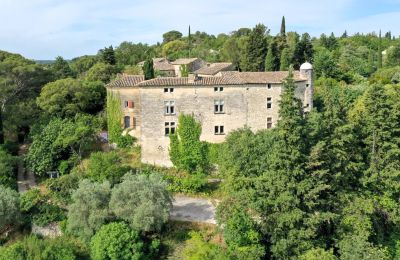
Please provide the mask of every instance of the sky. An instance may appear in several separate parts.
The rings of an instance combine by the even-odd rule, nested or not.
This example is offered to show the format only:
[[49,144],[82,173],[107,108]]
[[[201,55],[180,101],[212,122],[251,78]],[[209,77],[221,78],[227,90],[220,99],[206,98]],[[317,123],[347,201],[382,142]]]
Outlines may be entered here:
[[382,30],[382,32],[391,31],[394,36],[400,36],[400,0],[287,0],[200,0],[67,0],[0,0],[0,49],[21,54],[30,59],[53,59],[57,56],[62,56],[67,59],[88,54],[96,54],[99,49],[109,45],[118,46],[122,41],[139,42],[153,44],[162,41],[162,34],[171,30],[178,30],[187,35],[189,23],[192,31],[203,31],[211,34],[228,33],[242,27],[253,27],[258,23],[264,23],[274,35],[279,31],[282,15],[286,18],[286,31],[308,32],[313,36],[318,36],[322,33],[341,35],[346,29],[349,34],[357,32],[365,33]]

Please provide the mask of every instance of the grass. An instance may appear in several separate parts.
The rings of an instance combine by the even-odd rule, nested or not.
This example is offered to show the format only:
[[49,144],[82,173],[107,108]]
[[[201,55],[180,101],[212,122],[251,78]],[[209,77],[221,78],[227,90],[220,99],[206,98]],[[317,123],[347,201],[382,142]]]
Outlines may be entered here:
[[164,229],[162,233],[161,239],[162,245],[160,258],[164,259],[168,259],[175,260],[182,259],[182,252],[185,247],[185,242],[190,239],[190,232],[193,231],[201,232],[202,236],[214,242],[222,244],[222,240],[216,229],[216,226],[212,224],[198,223],[178,221],[169,221]]

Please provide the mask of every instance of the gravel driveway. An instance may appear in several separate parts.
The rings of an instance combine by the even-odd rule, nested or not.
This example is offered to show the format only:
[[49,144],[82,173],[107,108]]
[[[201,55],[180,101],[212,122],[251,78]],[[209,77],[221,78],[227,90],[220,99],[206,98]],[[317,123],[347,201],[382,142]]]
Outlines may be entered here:
[[174,197],[173,208],[171,212],[170,219],[175,220],[197,222],[216,224],[215,215],[216,210],[214,205],[209,200],[201,198],[193,198],[179,195]]

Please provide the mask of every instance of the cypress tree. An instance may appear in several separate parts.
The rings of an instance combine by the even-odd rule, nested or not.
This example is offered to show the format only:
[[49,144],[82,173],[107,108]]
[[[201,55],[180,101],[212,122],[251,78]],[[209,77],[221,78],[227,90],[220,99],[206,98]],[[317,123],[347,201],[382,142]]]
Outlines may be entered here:
[[288,70],[291,63],[291,57],[289,48],[284,48],[281,55],[280,64],[280,71],[284,71]]
[[155,77],[154,71],[153,60],[150,58],[148,58],[145,62],[143,67],[143,71],[145,79],[146,80],[147,80],[151,79]]
[[286,35],[285,19],[284,15],[282,18],[280,32],[280,36],[282,36]]
[[277,51],[277,47],[275,41],[272,41],[268,49],[268,50],[265,62],[265,71],[276,71],[279,67],[279,60],[277,56],[276,57]]
[[381,44],[382,46],[381,34],[381,30],[379,33],[379,37],[378,52],[378,62],[377,66],[379,68],[377,69],[382,68],[382,49]]

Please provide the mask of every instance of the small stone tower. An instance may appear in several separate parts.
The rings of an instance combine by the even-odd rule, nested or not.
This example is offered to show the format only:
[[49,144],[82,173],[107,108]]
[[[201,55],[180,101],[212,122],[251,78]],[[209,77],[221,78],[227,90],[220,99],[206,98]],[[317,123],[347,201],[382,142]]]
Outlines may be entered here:
[[304,111],[307,112],[311,111],[311,110],[313,106],[313,69],[312,65],[308,62],[304,62],[300,67],[300,75],[306,78],[307,78],[305,94],[305,104]]

